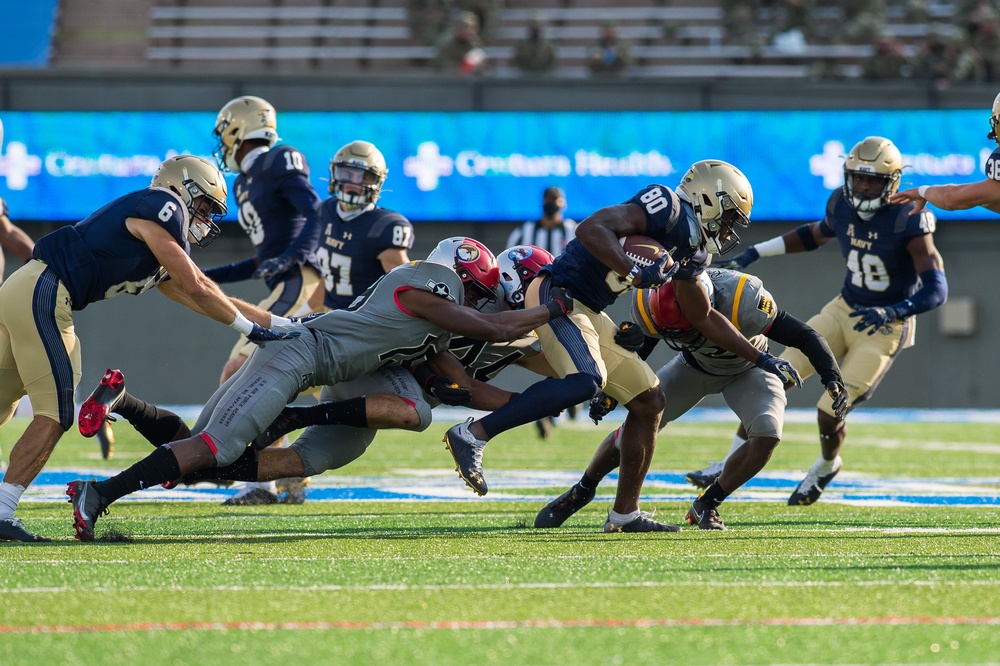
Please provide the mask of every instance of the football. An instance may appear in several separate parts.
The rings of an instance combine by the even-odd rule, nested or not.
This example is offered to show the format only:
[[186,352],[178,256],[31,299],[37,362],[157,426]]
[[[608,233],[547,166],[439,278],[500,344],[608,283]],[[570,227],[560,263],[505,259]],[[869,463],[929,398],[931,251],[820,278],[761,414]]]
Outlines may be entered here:
[[657,241],[650,237],[643,235],[629,235],[619,239],[627,256],[637,265],[641,267],[646,267],[651,265],[660,259],[666,252],[665,248]]

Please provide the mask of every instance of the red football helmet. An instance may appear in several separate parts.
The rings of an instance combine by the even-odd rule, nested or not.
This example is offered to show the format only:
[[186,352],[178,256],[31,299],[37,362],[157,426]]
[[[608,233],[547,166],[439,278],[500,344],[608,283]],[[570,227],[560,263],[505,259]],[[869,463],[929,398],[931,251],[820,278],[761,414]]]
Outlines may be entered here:
[[[677,300],[673,281],[648,291],[648,300],[646,305],[649,317],[658,332],[671,348],[678,349],[682,346],[693,349],[699,348],[706,340],[705,336],[692,325],[684,315]],[[699,281],[707,289],[710,301],[714,301],[714,292],[710,279],[699,277]]]
[[524,298],[526,285],[542,268],[553,263],[554,259],[553,255],[543,248],[532,245],[517,245],[503,251],[498,258],[500,284],[503,289],[505,300],[511,308],[520,308],[524,306]]
[[489,303],[496,301],[500,284],[500,279],[497,259],[487,247],[477,240],[465,237],[454,237],[442,240],[428,256],[427,260],[453,269],[458,274],[465,288],[465,304],[480,310]]

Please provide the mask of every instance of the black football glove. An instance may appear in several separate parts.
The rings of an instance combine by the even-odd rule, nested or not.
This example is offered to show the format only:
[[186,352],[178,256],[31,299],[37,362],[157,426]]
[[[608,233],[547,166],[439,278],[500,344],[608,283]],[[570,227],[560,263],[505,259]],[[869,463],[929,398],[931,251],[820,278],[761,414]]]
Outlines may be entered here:
[[848,393],[843,383],[839,381],[830,381],[825,386],[828,393],[833,400],[832,406],[837,419],[842,421],[845,419],[850,407]]
[[549,292],[549,301],[545,304],[550,313],[550,319],[554,319],[561,316],[567,315],[573,311],[573,298],[570,292],[566,289],[562,287],[552,287]]
[[870,327],[868,334],[869,336],[873,335],[879,330],[886,325],[904,317],[905,315],[901,308],[893,306],[885,306],[883,307],[860,307],[851,313],[849,317],[860,317],[860,319],[854,326],[854,330],[861,332]]
[[766,352],[761,352],[755,364],[757,367],[773,374],[780,378],[783,384],[793,383],[798,387],[802,387],[802,379],[798,372],[791,363],[782,358],[774,356]]
[[619,404],[617,400],[603,392],[601,392],[590,401],[589,416],[593,421],[596,426],[605,416],[616,408]]
[[437,375],[431,375],[425,383],[424,388],[428,393],[437,399],[443,404],[451,406],[459,406],[468,404],[472,398],[471,392],[467,389],[460,386],[447,376]]
[[751,247],[740,254],[718,264],[712,264],[720,268],[743,271],[748,266],[760,257],[759,253],[755,248]]
[[651,265],[643,268],[640,270],[638,282],[632,285],[638,288],[654,288],[662,285],[669,281],[672,276],[679,269],[679,264],[675,262],[668,269],[665,264],[672,259],[669,254],[665,254],[660,259]]
[[282,256],[270,258],[262,262],[252,275],[252,278],[259,279],[268,279],[282,274],[292,269],[298,263],[295,259],[289,256],[282,255]]
[[618,345],[629,351],[636,352],[642,349],[645,343],[645,335],[637,324],[629,321],[625,321],[620,324],[619,329],[616,333],[614,339]]
[[265,328],[254,322],[252,330],[246,337],[260,347],[264,347],[267,342],[291,340],[300,337],[301,331],[286,327],[272,328]]

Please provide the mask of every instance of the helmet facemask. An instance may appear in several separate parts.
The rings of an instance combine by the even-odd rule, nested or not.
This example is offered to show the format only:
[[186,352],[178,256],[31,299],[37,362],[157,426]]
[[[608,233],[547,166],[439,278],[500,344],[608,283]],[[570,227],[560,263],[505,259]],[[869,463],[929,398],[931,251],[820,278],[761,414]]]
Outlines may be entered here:
[[507,249],[497,258],[499,269],[501,286],[504,294],[504,299],[511,309],[520,309],[524,307],[525,290],[527,285],[538,273],[543,267],[551,264],[554,260],[552,254],[540,247],[528,245],[519,245]]
[[180,155],[169,158],[162,163],[153,177],[150,186],[168,189],[180,196],[189,214],[187,234],[190,242],[205,248],[221,232],[218,223],[227,212],[226,198],[228,193],[225,181],[218,169],[210,162],[200,157],[189,155]]
[[[853,147],[845,160],[844,169],[845,176],[843,189],[845,198],[855,211],[867,219],[879,209],[889,204],[889,199],[898,189],[902,172],[902,157],[899,151],[891,141],[883,137],[871,136],[861,141]],[[866,181],[856,182],[858,177],[866,178]]]
[[1000,145],[1000,138],[997,134],[997,127],[1000,122],[1000,94],[998,94],[994,101],[991,112],[990,123],[990,131],[986,138],[996,141],[999,147]]
[[428,261],[449,267],[456,272],[463,284],[465,295],[464,305],[474,308],[481,311],[487,306],[496,302],[500,283],[500,277],[496,258],[488,248],[477,240],[465,237],[453,237],[441,241],[427,257]]
[[[728,193],[720,190],[717,194],[719,205],[720,213],[716,218],[708,220],[701,219],[702,226],[707,238],[706,245],[709,253],[722,255],[734,248],[741,242],[736,228],[749,228],[750,220],[741,208],[736,204]],[[700,213],[696,208],[696,213]]]
[[376,203],[388,174],[385,158],[375,145],[366,141],[356,140],[340,148],[330,162],[329,167],[330,176],[329,193],[337,199],[345,209],[359,209]]

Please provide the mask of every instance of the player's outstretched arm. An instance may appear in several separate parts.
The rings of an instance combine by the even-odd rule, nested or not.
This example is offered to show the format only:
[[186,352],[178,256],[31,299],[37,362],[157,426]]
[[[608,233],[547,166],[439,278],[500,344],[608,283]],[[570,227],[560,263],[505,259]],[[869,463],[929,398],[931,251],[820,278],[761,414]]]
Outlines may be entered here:
[[914,213],[920,212],[926,204],[930,203],[943,210],[966,210],[979,205],[1000,213],[1000,181],[985,179],[978,182],[966,184],[952,184],[932,186],[924,185],[917,188],[911,188],[896,193],[890,199],[890,203],[915,203]]
[[572,311],[572,299],[563,289],[553,288],[550,302],[531,308],[484,314],[472,308],[457,304],[422,289],[411,289],[400,293],[398,297],[403,306],[411,313],[432,322],[446,331],[484,341],[508,341],[513,340],[547,323],[552,319]]

